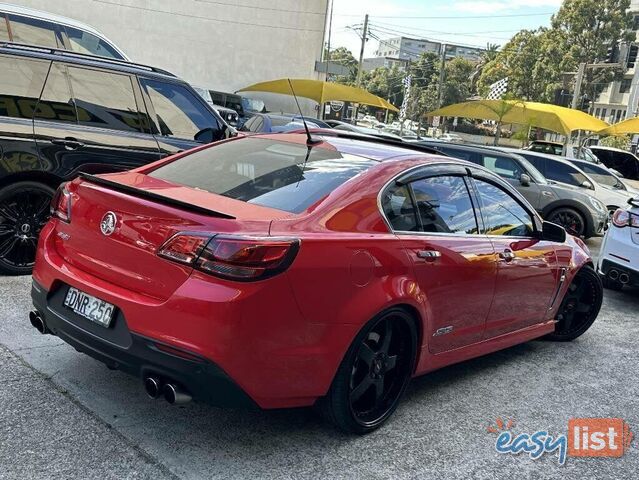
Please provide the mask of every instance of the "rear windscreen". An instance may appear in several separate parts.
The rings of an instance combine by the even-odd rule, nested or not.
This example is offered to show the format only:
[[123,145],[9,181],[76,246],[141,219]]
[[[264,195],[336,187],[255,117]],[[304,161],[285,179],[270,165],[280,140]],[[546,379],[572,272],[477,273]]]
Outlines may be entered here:
[[156,169],[149,176],[250,203],[294,213],[303,212],[345,182],[376,164],[374,160],[347,154],[328,148],[315,146],[310,149],[304,145],[261,138],[245,138],[231,141],[193,153]]

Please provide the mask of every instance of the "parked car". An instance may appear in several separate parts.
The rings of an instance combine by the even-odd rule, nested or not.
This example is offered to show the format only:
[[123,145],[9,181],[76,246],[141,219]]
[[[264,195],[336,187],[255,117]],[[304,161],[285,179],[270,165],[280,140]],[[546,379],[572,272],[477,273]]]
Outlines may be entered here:
[[246,97],[236,94],[229,93],[211,90],[209,90],[210,97],[215,104],[231,109],[238,113],[238,127],[242,126],[250,117],[257,113],[267,113],[265,105],[263,101]]
[[439,140],[444,141],[456,143],[464,143],[464,141],[462,137],[458,134],[454,133],[443,133],[439,138]]
[[[533,152],[549,154],[549,155],[564,156],[564,146],[562,143],[549,141],[535,140],[530,143],[524,150],[529,150]],[[565,150],[565,157],[570,159],[574,158],[589,161],[595,163],[600,163],[598,159],[588,147],[583,147],[579,148],[578,146],[568,145]]]
[[60,188],[54,203],[54,216],[42,232],[33,277],[31,322],[40,332],[52,334],[111,367],[139,376],[150,396],[176,404],[195,399],[223,406],[256,405],[264,409],[316,406],[342,430],[362,434],[378,428],[393,414],[411,377],[539,337],[565,342],[581,336],[594,323],[602,302],[602,285],[583,242],[556,225],[542,221],[530,204],[510,185],[491,172],[472,163],[405,148],[394,142],[356,140],[333,131],[331,136],[314,135],[318,143],[309,144],[305,134],[242,136],[125,173],[96,176],[86,174]]
[[[610,217],[621,206],[626,205],[628,200],[634,196],[624,189],[619,188],[615,189],[599,183],[594,176],[591,176],[583,170],[576,164],[562,157],[523,150],[518,153],[525,158],[535,166],[547,180],[558,183],[564,186],[580,189],[597,199],[605,205],[608,210]],[[581,165],[589,163],[581,161]],[[594,168],[598,165],[591,164]]]
[[[251,133],[279,133],[297,130],[304,128],[302,117],[298,114],[256,114],[247,121],[239,130]],[[330,126],[321,120],[308,117],[303,117],[306,122],[308,127],[313,129],[324,128],[330,128]]]
[[228,124],[234,127],[237,127],[239,122],[239,117],[238,113],[234,110],[214,103],[209,91],[201,87],[193,86],[193,88]]
[[330,125],[333,129],[368,135],[402,142],[403,140],[400,136],[388,133],[385,133],[380,130],[374,128],[370,128],[349,124],[344,122],[340,122],[335,120],[329,120],[325,122]]
[[125,170],[158,160],[164,156],[227,137],[234,131],[184,82],[166,71],[132,63],[44,48],[7,45],[0,47],[0,201],[0,270],[6,273],[29,273],[33,264],[38,233],[49,217],[48,205],[58,185],[75,177],[79,172],[98,173]]
[[630,193],[631,195],[635,197],[639,195],[639,189],[628,182],[628,180],[619,175],[616,171],[607,167],[601,163],[596,164],[586,161],[574,159],[569,160],[580,168],[599,183],[612,189]]
[[25,7],[0,2],[0,42],[8,42],[63,49],[78,53],[83,53],[122,60],[128,60],[127,56],[110,40],[94,28],[90,26],[72,19]]
[[627,151],[610,147],[596,145],[590,147],[591,150],[604,165],[621,173],[624,178],[637,181],[639,178],[639,159],[634,155]]
[[611,227],[606,234],[603,241],[597,267],[603,279],[604,286],[611,289],[620,290],[627,285],[639,286],[639,197],[630,201],[628,205],[620,209],[614,214]]
[[483,166],[496,173],[513,185],[535,208],[546,220],[559,224],[565,228],[572,234],[587,238],[603,234],[608,222],[608,216],[606,206],[592,196],[577,190],[549,183],[543,175],[529,162],[523,157],[511,151],[504,151],[493,148],[454,144],[425,140],[417,143],[429,146],[448,155],[464,159]]

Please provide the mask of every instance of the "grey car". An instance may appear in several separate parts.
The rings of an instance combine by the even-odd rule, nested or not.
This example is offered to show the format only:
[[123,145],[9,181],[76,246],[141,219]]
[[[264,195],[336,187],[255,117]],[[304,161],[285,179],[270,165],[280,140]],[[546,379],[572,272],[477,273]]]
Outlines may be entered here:
[[444,154],[458,158],[464,159],[483,166],[496,173],[513,185],[534,207],[541,214],[544,219],[562,226],[571,234],[587,238],[603,235],[608,224],[607,208],[600,201],[587,194],[580,191],[551,184],[544,177],[533,165],[520,155],[491,148],[429,141],[424,140],[417,143],[435,149]]

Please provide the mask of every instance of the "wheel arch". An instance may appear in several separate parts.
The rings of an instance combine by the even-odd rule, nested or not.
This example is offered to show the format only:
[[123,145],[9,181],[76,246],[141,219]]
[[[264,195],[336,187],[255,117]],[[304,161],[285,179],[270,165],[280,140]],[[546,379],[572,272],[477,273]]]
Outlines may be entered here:
[[31,181],[43,184],[55,189],[64,181],[61,177],[48,172],[38,171],[28,171],[26,172],[21,172],[8,175],[0,178],[0,188],[3,188],[12,184],[23,181]]
[[575,210],[582,215],[586,224],[586,234],[588,235],[595,230],[593,215],[582,203],[575,200],[567,199],[561,199],[548,204],[541,212],[543,218],[545,219],[553,212],[561,208],[570,208]]

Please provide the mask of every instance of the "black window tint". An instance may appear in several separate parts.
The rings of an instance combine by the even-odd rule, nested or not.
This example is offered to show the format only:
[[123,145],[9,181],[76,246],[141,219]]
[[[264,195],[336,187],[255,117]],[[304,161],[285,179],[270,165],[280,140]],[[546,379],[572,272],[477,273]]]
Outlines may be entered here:
[[410,232],[419,230],[414,205],[411,199],[407,185],[398,186],[394,185],[383,194],[382,204],[385,215],[392,227],[394,231]]
[[120,130],[142,132],[143,128],[135,99],[131,78],[127,75],[118,74],[102,71],[68,67],[70,81],[78,117],[79,124],[90,126]]
[[6,41],[6,42],[10,41],[8,26],[7,20],[5,15],[4,14],[0,14],[0,41]]
[[426,232],[439,233],[462,233],[471,234],[478,233],[478,229],[474,211],[467,186],[462,177],[443,176],[429,178],[413,182],[411,186],[418,211],[422,229]]
[[511,195],[500,188],[490,183],[476,179],[475,183],[480,199],[482,207],[482,216],[484,223],[484,233],[490,235],[513,236],[530,236],[533,231],[533,220],[531,216]]
[[13,56],[0,55],[0,116],[5,116],[17,118],[33,118],[34,112],[43,87],[49,65],[49,61],[34,60]]
[[193,140],[198,132],[207,128],[212,128],[218,131],[216,139],[221,139],[224,133],[216,117],[191,90],[182,85],[142,78],[142,82],[148,93],[156,113],[161,135]]
[[576,169],[569,165],[554,161],[548,160],[546,168],[546,178],[559,182],[575,186],[579,186],[588,181],[588,179]]
[[103,40],[94,35],[84,31],[70,27],[64,27],[66,31],[69,43],[68,48],[75,52],[95,55],[110,58],[123,59],[122,55],[117,52],[113,47]]
[[300,213],[319,201],[348,180],[378,163],[373,160],[319,147],[310,150],[304,145],[257,138],[241,138],[193,153],[154,170],[150,176],[251,203],[295,213]]
[[42,95],[35,114],[35,118],[45,120],[65,122],[77,123],[77,119],[76,110],[73,102],[67,73],[66,66],[54,62],[51,66]]
[[584,163],[579,163],[578,166],[598,183],[616,188],[625,189],[620,181],[611,172],[604,168],[594,164]]
[[57,28],[55,24],[48,22],[36,19],[14,15],[9,15],[11,32],[13,37],[12,41],[16,43],[30,44],[34,45],[57,48],[61,45],[58,39]]
[[533,166],[543,174],[545,175],[546,158],[540,157],[533,155],[529,155],[523,154],[523,155],[529,162],[533,164]]
[[511,158],[491,155],[484,155],[483,158],[485,167],[501,176],[505,178],[518,180],[524,172],[520,165],[516,161]]
[[613,152],[614,156],[619,160],[616,160],[618,167],[613,167],[619,171],[626,177],[630,179],[637,179],[639,172],[639,163],[636,158],[632,155],[628,153],[622,152]]

